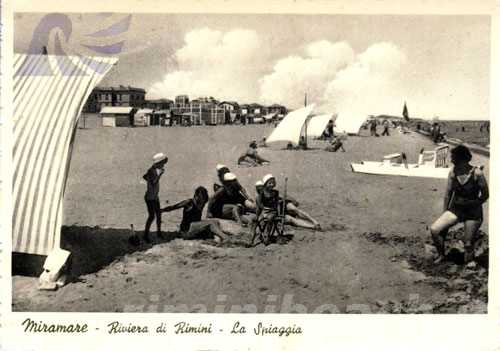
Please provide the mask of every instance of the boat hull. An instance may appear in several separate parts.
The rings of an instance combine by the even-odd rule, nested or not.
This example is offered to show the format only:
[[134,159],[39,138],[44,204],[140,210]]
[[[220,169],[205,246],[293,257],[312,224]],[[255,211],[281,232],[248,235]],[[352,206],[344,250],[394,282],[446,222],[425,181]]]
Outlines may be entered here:
[[420,177],[433,178],[446,179],[450,171],[450,168],[438,167],[425,166],[414,164],[408,164],[408,168],[403,164],[386,164],[379,162],[364,161],[361,163],[351,163],[352,172],[379,175],[407,176],[408,177]]

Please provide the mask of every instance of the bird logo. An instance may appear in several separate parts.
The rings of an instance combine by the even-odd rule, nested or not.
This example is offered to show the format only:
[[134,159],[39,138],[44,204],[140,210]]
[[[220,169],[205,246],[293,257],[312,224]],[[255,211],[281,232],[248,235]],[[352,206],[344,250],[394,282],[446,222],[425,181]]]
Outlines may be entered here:
[[[87,76],[86,70],[90,69],[98,73],[103,73],[110,69],[109,64],[105,65],[99,61],[92,59],[92,56],[115,56],[123,52],[124,43],[123,34],[127,32],[130,26],[132,15],[115,15],[111,13],[99,14],[97,18],[102,22],[111,22],[107,19],[111,18],[112,22],[102,29],[83,35],[82,42],[70,46],[78,48],[69,50],[68,45],[73,33],[73,23],[69,15],[58,13],[52,13],[44,16],[38,23],[34,30],[28,51],[28,59],[24,61],[22,67],[15,72],[17,76],[50,76],[54,74],[53,60],[49,60],[48,55],[54,56],[56,64],[62,75],[81,76]],[[109,42],[101,45],[102,40]]]

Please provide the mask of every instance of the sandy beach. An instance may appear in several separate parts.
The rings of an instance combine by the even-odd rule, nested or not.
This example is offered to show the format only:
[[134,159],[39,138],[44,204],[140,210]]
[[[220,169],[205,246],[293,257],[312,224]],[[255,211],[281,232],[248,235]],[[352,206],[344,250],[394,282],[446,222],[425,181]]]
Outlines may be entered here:
[[[76,280],[56,292],[36,291],[37,277],[13,276],[13,311],[151,312],[239,312],[238,307],[249,305],[247,312],[294,312],[327,313],[364,312],[485,313],[487,300],[487,270],[479,265],[466,267],[447,263],[434,266],[424,247],[431,242],[427,227],[441,212],[446,180],[356,174],[351,171],[350,163],[365,160],[380,160],[385,153],[406,152],[409,162],[415,162],[420,148],[433,149],[432,141],[415,133],[402,135],[393,130],[390,137],[372,138],[363,130],[360,136],[349,137],[345,144],[346,152],[323,152],[324,142],[314,140],[309,151],[287,151],[274,147],[260,149],[261,155],[272,161],[270,165],[253,168],[237,168],[236,160],[251,139],[260,139],[271,132],[272,127],[263,125],[217,127],[129,128],[78,129],[65,199],[63,237],[63,246],[73,252]],[[155,152],[164,152],[170,157],[166,172],[161,181],[160,201],[173,203],[191,197],[194,189],[201,184],[211,191],[216,178],[215,165],[222,162],[231,168],[249,192],[254,195],[254,182],[267,173],[275,174],[280,189],[288,176],[288,193],[299,199],[300,207],[317,218],[325,230],[318,232],[287,227],[294,239],[283,245],[274,244],[252,248],[236,246],[217,246],[211,241],[186,241],[175,238],[182,211],[163,214],[163,230],[169,238],[136,248],[128,244],[131,223],[141,234],[146,217],[146,209],[143,198],[145,187],[141,180]],[[489,174],[489,158],[475,155],[472,163],[485,166],[485,174]],[[483,232],[488,232],[488,209],[486,205]]]

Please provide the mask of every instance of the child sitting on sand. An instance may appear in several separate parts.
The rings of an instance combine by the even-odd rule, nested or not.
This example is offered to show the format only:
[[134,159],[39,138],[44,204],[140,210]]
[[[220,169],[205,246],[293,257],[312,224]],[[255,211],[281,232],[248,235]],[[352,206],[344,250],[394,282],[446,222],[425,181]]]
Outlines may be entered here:
[[[304,211],[298,208],[299,207],[299,203],[296,199],[289,195],[287,195],[285,200],[286,202],[286,212],[290,217],[295,219],[300,218],[298,219],[304,220],[294,224],[290,222],[290,224],[300,227],[304,222],[303,221],[310,223],[314,228],[314,229],[321,230],[321,226],[318,221],[314,219],[314,218]],[[261,179],[255,183],[256,188],[256,192],[257,196],[261,193],[264,187],[264,183]],[[278,195],[280,200],[283,201],[284,199]],[[305,227],[310,229],[310,226]]]
[[[279,196],[279,191],[275,189],[276,185],[276,179],[270,173],[262,179],[262,189],[260,184],[256,184],[257,193],[257,218],[271,218],[276,215],[279,204],[283,199]],[[314,229],[318,230],[321,228],[318,222],[310,216],[296,207],[292,202],[286,201],[286,212],[290,210],[290,213],[285,213],[285,223],[298,227],[309,229]],[[305,217],[306,219],[295,218],[291,215],[292,213],[300,217]]]

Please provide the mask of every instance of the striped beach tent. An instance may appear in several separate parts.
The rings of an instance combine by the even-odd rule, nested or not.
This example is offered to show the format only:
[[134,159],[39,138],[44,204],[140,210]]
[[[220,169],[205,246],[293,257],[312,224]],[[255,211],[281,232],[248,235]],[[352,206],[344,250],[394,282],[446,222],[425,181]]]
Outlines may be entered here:
[[65,188],[71,157],[73,143],[81,110],[93,89],[113,66],[117,59],[110,57],[96,57],[16,54],[14,58],[13,104],[14,114],[13,133],[14,137],[13,152],[14,173],[13,178],[13,252],[43,255],[47,255],[54,249],[60,247],[60,234],[63,217],[63,201]]

